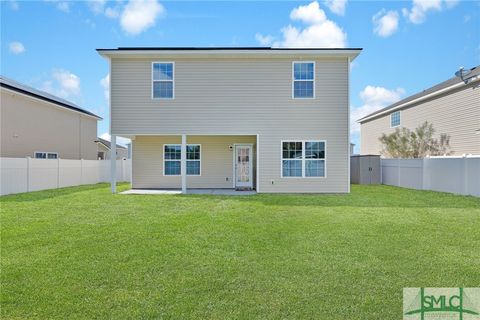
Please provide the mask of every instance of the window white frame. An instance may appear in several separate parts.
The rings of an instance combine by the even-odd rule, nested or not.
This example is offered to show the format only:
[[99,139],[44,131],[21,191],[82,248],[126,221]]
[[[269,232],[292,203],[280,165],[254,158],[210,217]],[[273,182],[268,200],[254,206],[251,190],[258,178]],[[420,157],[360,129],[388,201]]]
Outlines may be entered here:
[[[176,161],[181,162],[181,159],[176,159],[174,160],[165,158],[165,147],[168,146],[180,146],[181,148],[181,144],[176,143],[170,144],[163,144],[163,150],[162,148],[163,158],[163,176],[167,176],[167,177],[171,176],[173,177],[177,176],[181,176],[181,172],[180,170],[180,174],[172,175],[171,174],[167,175],[165,173],[165,162],[168,161]],[[194,176],[198,177],[201,176],[202,172],[202,167],[201,163],[202,157],[202,146],[203,145],[194,143],[192,144],[187,144],[187,148],[189,146],[199,146],[200,148],[200,159],[198,160],[191,160],[186,159],[187,164],[190,161],[190,162],[194,161],[199,162],[199,174],[187,174],[187,176]]]
[[[151,96],[152,100],[174,100],[175,98],[175,62],[173,61],[153,61],[151,64]],[[172,64],[172,80],[154,80],[154,65],[157,64]],[[154,94],[154,83],[156,82],[172,82],[172,96],[171,98],[165,97],[155,97]]]
[[[323,179],[327,178],[327,140],[310,139],[302,140],[290,139],[288,140],[281,140],[280,147],[280,177],[288,179]],[[283,143],[285,142],[302,143],[302,176],[283,176],[283,160],[295,160],[291,158],[283,158]],[[305,159],[305,146],[306,142],[324,142],[324,151],[325,157],[322,159]],[[324,166],[324,176],[306,176],[305,173],[306,166],[305,165],[306,161],[310,161],[311,160],[323,160],[325,165]],[[296,159],[297,161],[301,159]]]
[[[390,127],[392,128],[399,127],[401,124],[401,112],[399,111],[395,111],[390,114]],[[398,119],[399,121],[397,125],[393,125],[393,119],[394,115],[395,115],[398,114]]]
[[[315,91],[316,83],[316,65],[315,61],[292,61],[292,65],[291,69],[292,69],[291,73],[291,77],[292,99],[299,100],[308,100],[315,99],[316,95],[316,89]],[[294,65],[297,63],[313,63],[313,80],[295,80],[294,71]],[[295,97],[295,93],[294,88],[295,81],[313,81],[313,96],[311,97]]]
[[[39,151],[35,151],[33,154],[33,158],[38,159],[48,159],[52,160],[54,159],[58,159],[58,153],[56,152],[51,152]],[[45,158],[38,158],[35,156],[39,153],[43,153],[45,154]],[[48,158],[49,155],[55,155],[55,158]]]

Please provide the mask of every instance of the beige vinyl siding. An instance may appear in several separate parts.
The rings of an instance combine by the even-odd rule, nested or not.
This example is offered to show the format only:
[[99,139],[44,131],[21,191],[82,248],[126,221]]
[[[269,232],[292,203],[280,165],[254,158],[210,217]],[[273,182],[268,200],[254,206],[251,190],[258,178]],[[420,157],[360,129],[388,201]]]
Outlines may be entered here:
[[[173,134],[202,135],[216,134],[259,135],[259,186],[261,192],[348,192],[349,177],[348,172],[348,58],[327,58],[315,59],[315,99],[292,99],[292,61],[301,61],[302,57],[291,59],[280,58],[250,59],[184,59],[172,57],[156,58],[151,59],[129,58],[113,58],[111,63],[112,134],[130,136]],[[327,177],[302,179],[294,178],[281,178],[281,140],[327,140]],[[151,95],[151,61],[175,61],[175,100],[152,100]],[[141,183],[140,179],[151,179],[137,177],[134,172],[134,182]],[[133,152],[139,152],[134,144]],[[304,60],[312,61],[310,57]]]
[[1,157],[33,157],[35,151],[57,152],[59,157],[65,159],[96,159],[97,149],[95,141],[97,137],[97,119],[56,106],[49,103],[34,99],[28,96],[11,92],[2,88],[0,101],[1,127]]
[[[450,135],[450,143],[451,149],[454,155],[470,154],[480,154],[480,134],[476,134],[475,131],[480,128],[480,88],[469,85],[463,87],[409,107],[401,110],[401,123],[400,127],[405,127],[413,130],[425,121],[432,123],[438,134],[443,133]],[[395,128],[390,127],[390,113],[385,115],[368,121],[361,124],[361,154],[380,154],[381,149],[381,145],[378,139],[382,133],[388,134],[394,132]]]
[[[201,144],[201,176],[187,176],[188,188],[232,188],[234,183],[233,178],[233,150],[228,147],[237,144],[252,144],[253,150],[253,167],[255,167],[255,154],[256,136],[190,136],[187,140],[188,144]],[[133,179],[132,184],[133,188],[181,188],[181,176],[163,176],[163,148],[164,144],[181,144],[181,136],[138,136],[133,142]],[[255,171],[254,173],[254,184],[255,182]]]

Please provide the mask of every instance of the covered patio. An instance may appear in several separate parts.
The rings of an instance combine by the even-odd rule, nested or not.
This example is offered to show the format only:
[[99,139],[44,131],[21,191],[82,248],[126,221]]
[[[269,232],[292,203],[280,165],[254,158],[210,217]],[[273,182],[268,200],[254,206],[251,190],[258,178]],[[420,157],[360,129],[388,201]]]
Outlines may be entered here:
[[[132,189],[125,194],[174,194],[178,193],[203,194],[245,195],[249,192],[258,191],[257,180],[258,134],[220,135],[208,135],[164,134],[162,135],[142,135],[128,136],[132,141],[131,148],[132,152]],[[112,181],[112,192],[116,192],[115,181]],[[112,172],[112,177],[116,177],[116,173]],[[112,136],[112,142],[117,137]]]

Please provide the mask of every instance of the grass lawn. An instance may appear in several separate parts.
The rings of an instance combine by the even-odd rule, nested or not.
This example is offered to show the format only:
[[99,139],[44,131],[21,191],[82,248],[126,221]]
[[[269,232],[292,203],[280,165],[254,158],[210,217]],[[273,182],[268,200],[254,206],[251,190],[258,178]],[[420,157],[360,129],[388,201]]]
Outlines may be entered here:
[[[101,184],[1,197],[1,319],[92,319],[96,318],[245,319],[402,319],[402,288],[407,287],[468,287],[480,285],[480,199],[433,192],[417,191],[385,186],[353,186],[350,195],[261,195],[238,197],[195,195],[165,195],[159,196],[111,195],[107,184]],[[129,188],[124,184],[119,189]]]

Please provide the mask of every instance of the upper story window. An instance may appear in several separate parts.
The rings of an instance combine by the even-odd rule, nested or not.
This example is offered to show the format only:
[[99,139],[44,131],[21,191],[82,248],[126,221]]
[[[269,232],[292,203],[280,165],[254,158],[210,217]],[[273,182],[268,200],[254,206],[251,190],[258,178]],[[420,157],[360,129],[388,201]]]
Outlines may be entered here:
[[174,99],[174,62],[154,62],[152,65],[152,95],[154,99]]
[[315,62],[293,62],[293,99],[304,98],[315,98]]
[[391,125],[392,128],[395,127],[399,126],[401,124],[400,111],[395,111],[397,112],[394,112],[390,115]]

